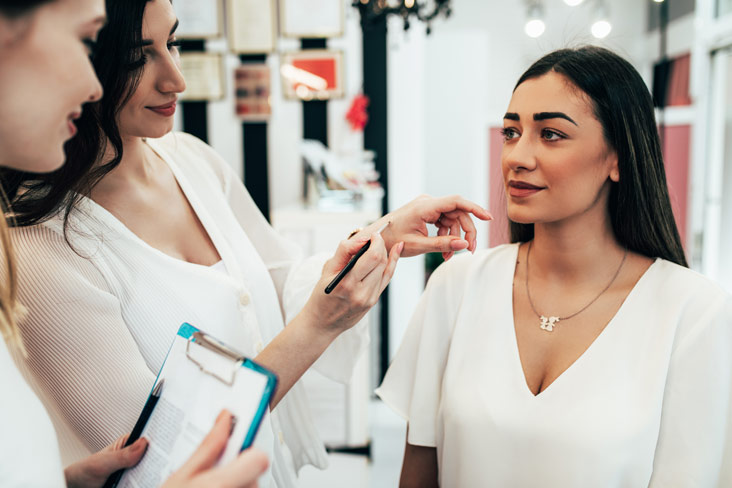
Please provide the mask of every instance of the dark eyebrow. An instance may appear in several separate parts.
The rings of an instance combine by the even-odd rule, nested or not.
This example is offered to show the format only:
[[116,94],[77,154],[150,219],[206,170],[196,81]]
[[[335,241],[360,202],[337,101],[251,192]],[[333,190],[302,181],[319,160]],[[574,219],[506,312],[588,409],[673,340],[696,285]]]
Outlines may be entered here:
[[506,119],[516,121],[520,121],[520,116],[516,113],[512,113],[508,112],[504,115],[504,119]]
[[[149,39],[143,39],[139,45],[141,47],[149,46],[153,44],[153,41]],[[173,34],[177,29],[179,25],[179,19],[176,19],[176,20],[170,31],[169,36],[173,35]]]
[[543,112],[539,113],[535,113],[533,117],[534,121],[539,121],[556,118],[561,118],[566,120],[572,123],[577,126],[578,124],[572,119],[567,115],[561,112]]

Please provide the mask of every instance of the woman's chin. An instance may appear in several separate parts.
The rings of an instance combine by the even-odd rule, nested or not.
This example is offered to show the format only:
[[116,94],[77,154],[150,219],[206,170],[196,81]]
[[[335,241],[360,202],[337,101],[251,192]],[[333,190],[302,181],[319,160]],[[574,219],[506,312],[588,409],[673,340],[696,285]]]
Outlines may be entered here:
[[65,153],[60,145],[57,149],[46,151],[43,156],[35,157],[31,154],[26,153],[23,157],[14,158],[10,157],[0,163],[0,167],[6,167],[17,170],[30,173],[49,173],[57,170],[63,166],[65,162]]
[[152,128],[145,133],[144,137],[152,139],[156,139],[162,137],[172,131],[173,127],[172,124],[169,126]]
[[508,219],[512,222],[519,224],[531,224],[535,223],[536,219],[529,215],[525,213],[521,212],[508,212]]

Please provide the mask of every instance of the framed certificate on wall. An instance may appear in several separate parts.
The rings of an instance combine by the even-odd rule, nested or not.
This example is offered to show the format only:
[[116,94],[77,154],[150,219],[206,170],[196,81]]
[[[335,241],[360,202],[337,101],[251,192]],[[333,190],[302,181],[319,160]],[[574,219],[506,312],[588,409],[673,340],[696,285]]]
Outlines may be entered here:
[[227,14],[227,27],[229,43],[229,49],[233,52],[239,54],[264,54],[274,52],[276,45],[276,7],[275,0],[227,0],[226,8]]
[[177,38],[190,39],[205,39],[221,37],[223,35],[222,28],[222,19],[221,0],[175,0],[174,6],[179,22],[179,26],[176,33]]
[[343,70],[343,52],[334,50],[312,50],[281,53],[281,71],[284,94],[286,98],[306,100],[323,100],[343,97],[344,93]]
[[342,37],[344,30],[344,0],[280,0],[280,29],[283,36],[297,38],[317,38]]
[[180,95],[180,99],[186,101],[209,101],[220,100],[225,97],[223,76],[224,68],[222,55],[217,53],[194,52],[186,53],[181,53],[181,70],[186,81],[186,90]]

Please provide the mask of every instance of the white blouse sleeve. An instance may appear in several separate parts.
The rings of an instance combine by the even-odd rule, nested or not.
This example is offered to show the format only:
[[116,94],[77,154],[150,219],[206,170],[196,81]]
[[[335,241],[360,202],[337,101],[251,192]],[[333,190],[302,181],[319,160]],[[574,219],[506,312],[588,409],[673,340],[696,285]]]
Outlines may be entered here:
[[654,461],[653,475],[649,487],[683,486],[714,487],[732,487],[732,298],[725,294],[719,297],[696,316],[684,316],[681,320],[694,324],[678,341],[671,358],[663,403],[660,430]]
[[[322,253],[304,259],[302,250],[297,245],[278,234],[265,218],[238,177],[227,163],[211,147],[192,137],[180,134],[188,139],[210,164],[222,182],[224,193],[238,222],[245,231],[267,268],[277,291],[285,324],[289,323],[305,305],[321,275],[323,266],[330,255]],[[351,329],[341,334],[315,363],[312,367],[322,374],[336,381],[347,383],[351,378],[357,361],[367,348],[369,341],[368,319],[364,319]]]
[[20,324],[23,340],[28,352],[24,365],[35,378],[35,382],[54,403],[56,408],[90,451],[97,451],[131,430],[139,415],[155,379],[142,357],[122,317],[119,301],[110,291],[104,276],[91,260],[77,255],[68,245],[62,235],[43,226],[13,229],[12,236],[18,259],[19,300],[28,309]]
[[459,306],[466,286],[467,273],[472,256],[468,253],[463,253],[437,268],[431,277],[417,307],[397,353],[389,368],[382,384],[375,392],[390,408],[408,421],[408,443],[419,446],[436,447],[436,436],[435,427],[442,396],[442,381],[448,357]]

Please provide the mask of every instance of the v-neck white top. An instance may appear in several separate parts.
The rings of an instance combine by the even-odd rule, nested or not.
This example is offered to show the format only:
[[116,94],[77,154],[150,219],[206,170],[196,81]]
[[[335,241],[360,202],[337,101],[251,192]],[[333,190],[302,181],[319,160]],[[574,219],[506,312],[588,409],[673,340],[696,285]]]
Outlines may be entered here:
[[[176,132],[146,143],[168,164],[223,261],[212,267],[189,263],[172,257],[147,244],[104,208],[86,197],[72,214],[67,236],[73,248],[65,240],[61,215],[40,225],[12,230],[18,260],[19,298],[30,311],[20,325],[30,357],[18,365],[46,405],[57,431],[65,464],[104,447],[133,428],[179,326],[187,321],[251,357],[255,357],[303,307],[319,277],[326,255],[302,260],[298,247],[280,237],[262,216],[238,177],[212,148],[190,135]],[[316,432],[302,384],[298,382],[265,420],[254,444],[270,455],[271,470],[260,482],[260,486],[290,487],[296,484],[296,469],[308,463],[321,467],[328,465],[325,450]],[[337,338],[315,365],[321,373],[344,382],[350,379],[354,364],[369,340],[365,321]]]
[[442,487],[594,487],[732,487],[732,296],[698,273],[658,258],[637,283],[613,319],[580,358],[539,395],[534,396],[527,385],[519,357],[513,321],[512,288],[518,245],[513,244],[471,254],[460,254],[434,271],[393,362],[377,394],[408,422],[408,442],[413,445],[436,447],[440,482]]

